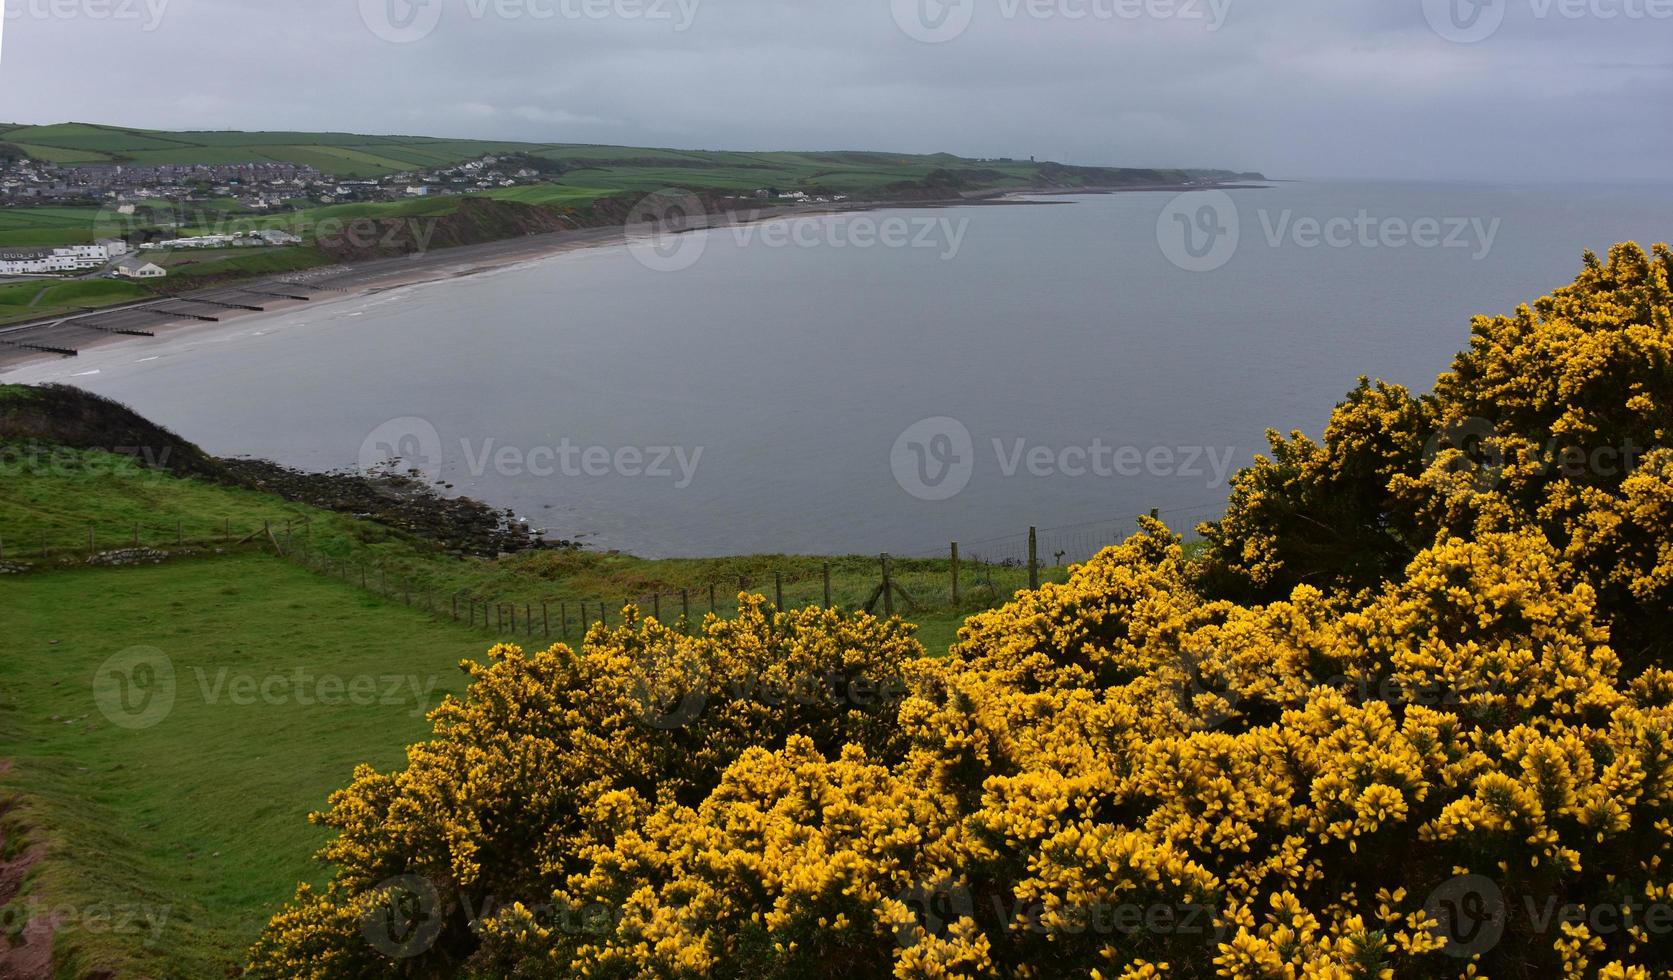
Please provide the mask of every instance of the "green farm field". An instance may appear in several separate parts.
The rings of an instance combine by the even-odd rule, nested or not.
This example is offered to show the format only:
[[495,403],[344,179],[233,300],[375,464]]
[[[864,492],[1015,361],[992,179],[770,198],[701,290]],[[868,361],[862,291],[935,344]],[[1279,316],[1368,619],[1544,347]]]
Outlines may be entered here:
[[[19,895],[3,913],[16,939],[43,909],[70,910],[55,938],[54,965],[60,976],[209,978],[233,975],[266,921],[302,882],[321,883],[325,875],[310,857],[328,835],[305,820],[364,762],[388,770],[428,731],[425,712],[467,683],[459,662],[482,657],[495,642],[578,644],[584,620],[616,622],[628,602],[651,613],[650,593],[659,595],[664,621],[675,621],[682,589],[697,621],[708,613],[712,586],[720,616],[735,613],[739,588],[796,606],[821,604],[827,568],[833,604],[854,610],[874,595],[880,579],[878,558],[760,556],[662,561],[584,551],[535,550],[495,559],[461,558],[420,537],[371,521],[287,501],[272,494],[143,467],[132,457],[20,439],[7,414],[38,397],[36,389],[0,385],[0,451],[0,563],[27,572],[0,575],[0,757],[11,765],[0,779],[6,859],[45,848]],[[951,602],[949,561],[918,558],[894,563],[898,613],[915,624],[929,656],[944,653],[967,614],[996,604],[1027,583],[1024,569],[964,564],[960,603]],[[112,720],[105,667],[138,657],[173,671],[173,703],[153,721],[131,728]],[[89,541],[98,554],[139,544],[167,559],[128,567],[89,566]],[[517,609],[515,624],[477,612],[464,624],[450,614],[454,597],[474,608]],[[1062,581],[1065,569],[1045,569],[1045,580]]]

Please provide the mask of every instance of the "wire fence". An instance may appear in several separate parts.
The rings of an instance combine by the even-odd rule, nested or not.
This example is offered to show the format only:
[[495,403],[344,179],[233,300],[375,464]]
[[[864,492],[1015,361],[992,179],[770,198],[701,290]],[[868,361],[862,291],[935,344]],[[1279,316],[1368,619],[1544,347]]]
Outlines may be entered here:
[[0,570],[13,571],[17,562],[40,561],[100,565],[145,564],[177,551],[250,549],[275,552],[317,573],[501,637],[562,640],[581,636],[593,624],[618,622],[629,605],[665,624],[695,628],[708,615],[735,616],[745,595],[759,595],[779,609],[815,607],[863,610],[883,616],[954,615],[999,606],[1019,591],[1066,578],[1068,565],[1081,562],[1134,533],[1133,520],[1110,520],[1026,531],[962,544],[951,541],[940,554],[880,555],[874,558],[793,558],[751,564],[749,574],[721,579],[671,575],[683,584],[652,583],[617,588],[515,573],[482,575],[481,567],[407,554],[397,559],[341,532],[318,537],[308,518],[286,517],[258,522],[224,518],[154,517],[118,525],[109,523],[9,534],[0,529]]

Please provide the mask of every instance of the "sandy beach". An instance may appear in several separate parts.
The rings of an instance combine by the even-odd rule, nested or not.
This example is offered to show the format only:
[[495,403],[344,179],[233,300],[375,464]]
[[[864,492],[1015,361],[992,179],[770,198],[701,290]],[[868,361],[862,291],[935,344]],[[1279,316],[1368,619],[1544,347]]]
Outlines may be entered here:
[[[624,245],[648,226],[611,226],[532,235],[350,264],[331,265],[62,318],[0,328],[0,379],[17,381],[47,375],[61,377],[74,360],[57,349],[86,353],[116,344],[125,348],[155,345],[184,337],[195,337],[308,306],[368,296],[410,286],[477,275],[580,250]],[[702,228],[711,229],[777,220],[884,210],[911,210],[968,206],[1041,205],[1067,202],[1037,199],[1126,192],[1178,192],[1194,188],[1173,185],[1104,188],[1048,188],[986,194],[969,198],[759,207],[710,215]],[[56,369],[40,371],[42,365],[57,365]]]

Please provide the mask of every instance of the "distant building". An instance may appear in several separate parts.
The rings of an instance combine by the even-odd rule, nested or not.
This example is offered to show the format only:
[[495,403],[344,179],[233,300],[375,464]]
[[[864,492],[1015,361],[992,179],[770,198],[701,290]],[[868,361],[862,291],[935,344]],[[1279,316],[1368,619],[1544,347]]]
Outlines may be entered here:
[[0,252],[0,275],[38,275],[71,273],[100,268],[109,260],[110,254],[106,245],[102,244],[64,246],[43,250]]
[[124,278],[143,279],[164,278],[167,274],[167,270],[153,263],[137,258],[130,258],[122,261],[116,266],[116,274]]

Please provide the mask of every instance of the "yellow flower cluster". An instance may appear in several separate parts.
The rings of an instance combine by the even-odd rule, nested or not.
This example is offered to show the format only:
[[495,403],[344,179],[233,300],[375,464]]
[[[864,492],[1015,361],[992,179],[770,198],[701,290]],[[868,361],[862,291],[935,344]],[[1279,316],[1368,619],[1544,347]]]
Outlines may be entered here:
[[1649,255],[1636,245],[1622,244],[1603,262],[1588,252],[1578,280],[1508,317],[1477,317],[1470,346],[1438,380],[1433,394],[1417,399],[1402,387],[1364,380],[1335,411],[1319,443],[1296,431],[1286,438],[1270,432],[1272,453],[1238,475],[1226,516],[1201,529],[1212,545],[1198,583],[1209,592],[1257,602],[1280,598],[1298,583],[1356,590],[1389,580],[1443,531],[1466,535],[1527,526],[1540,530],[1563,552],[1564,562],[1593,584],[1625,658],[1636,665],[1667,659],[1673,616],[1673,254],[1662,244]]
[[[252,976],[1116,978],[1345,978],[1537,976],[1673,979],[1673,678],[1650,641],[1673,575],[1673,468],[1663,446],[1673,391],[1665,248],[1655,262],[1626,247],[1571,287],[1510,319],[1478,321],[1476,342],[1430,400],[1366,381],[1337,413],[1321,445],[1297,436],[1240,477],[1232,507],[1200,561],[1159,521],[1044,587],[968,620],[948,658],[927,660],[901,624],[816,610],[783,614],[750,599],[735,621],[708,620],[694,638],[637,617],[590,633],[581,651],[496,649],[464,699],[437,709],[434,734],[396,774],[363,770],[318,819],[339,833],[321,854],[337,871],[323,892],[303,888],[252,951]],[[1534,472],[1515,439],[1592,440],[1605,430],[1647,440],[1639,463],[1623,476]],[[1460,413],[1496,409],[1504,478],[1492,487],[1459,459],[1482,449],[1428,445]],[[406,881],[408,901],[390,912],[390,881]]]

